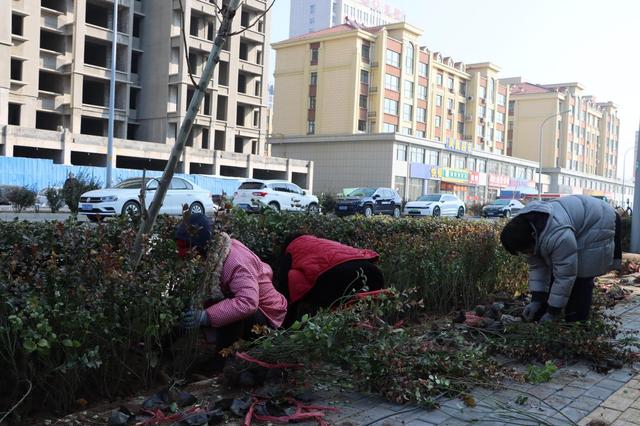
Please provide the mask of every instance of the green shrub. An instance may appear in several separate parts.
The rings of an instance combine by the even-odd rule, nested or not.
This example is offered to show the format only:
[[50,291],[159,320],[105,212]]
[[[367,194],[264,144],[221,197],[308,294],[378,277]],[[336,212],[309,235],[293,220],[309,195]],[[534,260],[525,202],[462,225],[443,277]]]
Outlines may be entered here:
[[62,189],[63,198],[68,207],[73,214],[77,214],[79,209],[79,203],[81,195],[85,192],[97,189],[101,186],[98,179],[85,173],[82,173],[77,176],[68,178],[65,182]]
[[81,224],[75,221],[42,223],[8,222],[0,227],[0,383],[0,406],[8,407],[18,401],[32,383],[31,395],[19,408],[24,412],[34,408],[67,409],[79,397],[87,399],[123,396],[141,386],[149,385],[162,353],[161,338],[169,335],[181,312],[193,300],[196,289],[207,276],[203,263],[196,259],[182,260],[177,258],[173,237],[177,220],[161,218],[156,228],[157,236],[146,242],[146,253],[139,268],[134,271],[129,267],[128,257],[137,230],[126,221],[114,221],[97,227]]
[[10,205],[11,203],[7,198],[7,194],[13,190],[19,188],[18,186],[4,185],[0,185],[0,205]]
[[47,201],[52,213],[58,212],[65,204],[62,189],[52,187],[49,187],[45,190],[45,194]]
[[36,201],[37,193],[34,191],[26,187],[17,187],[11,189],[7,192],[6,196],[8,200],[11,204],[15,212],[20,213],[25,209],[34,205]]
[[224,228],[276,268],[281,244],[289,233],[301,232],[335,240],[353,246],[372,249],[380,253],[380,264],[387,285],[400,289],[417,288],[428,310],[436,312],[449,312],[452,308],[464,307],[468,308],[500,295],[512,295],[526,290],[527,264],[521,259],[510,255],[503,250],[499,242],[500,223],[462,221],[436,218],[414,219],[395,219],[387,217],[366,218],[357,216],[344,218],[294,214],[274,214],[268,211],[261,215],[248,215],[241,211],[236,211],[225,219]]

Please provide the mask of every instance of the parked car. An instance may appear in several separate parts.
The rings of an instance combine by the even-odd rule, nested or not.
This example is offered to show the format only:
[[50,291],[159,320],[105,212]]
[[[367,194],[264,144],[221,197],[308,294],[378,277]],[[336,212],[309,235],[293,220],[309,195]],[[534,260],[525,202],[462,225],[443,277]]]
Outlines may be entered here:
[[256,212],[260,211],[262,205],[266,205],[277,211],[305,211],[311,213],[319,213],[319,204],[318,199],[315,195],[308,194],[297,185],[283,180],[260,180],[252,179],[244,182],[240,185],[233,198],[233,205],[250,212]]
[[344,197],[337,200],[335,210],[336,215],[341,216],[356,214],[362,214],[367,217],[377,214],[387,214],[396,217],[400,217],[401,211],[402,200],[396,191],[390,188],[381,187],[377,188],[362,187],[354,189]]
[[525,206],[520,201],[513,199],[498,199],[483,207],[482,214],[483,217],[503,217],[507,218],[521,210]]
[[420,196],[414,201],[409,202],[405,205],[404,214],[408,216],[431,216],[435,217],[444,216],[452,216],[460,218],[464,216],[466,209],[464,202],[453,194],[429,194]]
[[[141,209],[139,198],[140,190],[143,183],[141,178],[131,178],[122,181],[112,188],[94,190],[81,194],[78,212],[85,215],[92,221],[96,221],[103,217],[124,214],[140,215]],[[187,204],[191,213],[213,214],[217,210],[213,203],[211,193],[207,190],[196,185],[192,182],[184,178],[174,177],[171,181],[159,213],[177,215],[182,214],[182,205]],[[152,201],[159,182],[157,179],[146,179],[146,186],[145,203],[148,208]]]

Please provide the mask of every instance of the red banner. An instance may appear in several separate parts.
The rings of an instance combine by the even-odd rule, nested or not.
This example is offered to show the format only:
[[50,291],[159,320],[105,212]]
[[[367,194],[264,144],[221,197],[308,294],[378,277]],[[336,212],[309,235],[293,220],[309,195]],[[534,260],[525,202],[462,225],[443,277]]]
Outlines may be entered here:
[[503,188],[508,187],[510,182],[510,176],[489,174],[488,177],[488,186],[490,187]]
[[470,173],[469,171],[469,184],[472,185],[478,185],[480,181],[480,176],[479,172],[475,172],[471,171]]

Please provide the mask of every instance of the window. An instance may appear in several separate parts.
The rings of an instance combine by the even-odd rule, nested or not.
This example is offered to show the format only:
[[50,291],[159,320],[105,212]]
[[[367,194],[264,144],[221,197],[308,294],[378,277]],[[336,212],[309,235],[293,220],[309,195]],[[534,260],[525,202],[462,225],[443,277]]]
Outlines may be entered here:
[[425,155],[425,149],[420,147],[416,147],[412,146],[409,150],[409,161],[413,163],[424,163]]
[[18,81],[22,81],[22,77],[23,63],[22,61],[17,59],[11,58],[10,73],[10,79],[13,80]]
[[463,96],[466,96],[466,82],[462,81],[459,84],[459,94]]
[[407,135],[412,135],[412,129],[409,127],[402,127],[401,129],[401,133]]
[[447,130],[451,130],[452,128],[452,121],[451,119],[447,119],[446,122],[446,128]]
[[8,106],[8,124],[11,125],[20,125],[21,119],[20,115],[21,111],[21,105],[19,104],[13,103],[9,103]]
[[404,97],[409,98],[413,98],[414,92],[414,83],[411,81],[405,80],[404,83]]
[[497,104],[501,106],[504,106],[506,101],[506,96],[503,94],[498,93],[497,98]]
[[413,119],[413,106],[409,104],[403,104],[403,120],[408,121],[412,121]]
[[504,124],[505,114],[501,112],[496,112],[496,122],[500,124]]
[[465,114],[465,103],[461,102],[459,102],[458,105],[458,112],[461,114]]
[[496,133],[496,141],[501,142],[503,142],[504,138],[504,134],[503,131],[497,130]]
[[398,115],[398,101],[390,100],[392,99],[385,98],[384,101],[384,112],[388,114],[394,115]]
[[314,134],[315,132],[315,121],[308,121],[308,127],[307,134]]
[[359,107],[365,109],[367,108],[368,104],[368,99],[367,95],[360,95],[359,100]]
[[436,128],[440,128],[441,126],[441,120],[442,120],[441,116],[435,116],[435,126]]
[[399,68],[400,66],[400,54],[391,50],[387,49],[386,52],[385,59],[386,57],[386,64]]
[[385,74],[385,88],[391,90],[398,92],[399,92],[399,87],[400,81],[398,77],[389,74]]
[[397,131],[397,126],[393,124],[385,123],[384,122],[383,128],[383,132],[386,133],[396,133]]
[[319,52],[319,48],[317,47],[312,47],[311,50],[311,65],[316,65],[318,64]]
[[486,113],[486,107],[484,106],[480,106],[478,109],[478,117],[483,118],[485,117]]
[[436,78],[436,82],[437,86],[442,86],[443,84],[443,74],[439,73],[438,73]]
[[401,144],[395,144],[395,159],[399,161],[406,161],[407,157],[407,145]]
[[426,137],[425,132],[426,131],[418,130],[417,129],[415,136],[419,138],[424,138]]
[[436,95],[436,106],[441,107],[442,105],[443,97],[440,95]]
[[464,122],[457,122],[457,133],[461,138],[464,132]]
[[309,7],[309,12],[310,14],[314,14],[315,10],[315,5],[313,4],[312,3]]
[[24,18],[22,15],[12,14],[11,27],[11,34],[15,35],[22,36],[24,35],[23,30],[23,26]]
[[414,60],[414,49],[415,51],[413,44],[409,42],[407,45],[405,52],[405,71],[409,74],[413,74]]
[[495,79],[494,78],[490,78],[488,84],[488,97],[490,102],[493,102],[494,98],[495,83]]
[[494,120],[494,110],[492,109],[488,109],[487,112],[487,119],[489,122],[493,122]]
[[438,151],[432,150],[426,150],[425,161],[426,164],[437,165],[438,163]]
[[428,71],[428,65],[425,63],[419,62],[419,75],[423,77],[427,77]]
[[368,84],[369,82],[369,72],[366,70],[361,70],[360,76],[360,80],[362,84]]
[[510,115],[513,115],[515,110],[515,101],[509,101],[508,111]]
[[424,108],[417,108],[416,115],[416,120],[420,122],[426,122],[426,109]]
[[418,85],[418,89],[417,92],[418,99],[425,100],[426,100],[427,96],[427,87],[425,86]]
[[358,120],[358,131],[365,132],[366,132],[366,121],[364,120]]
[[448,89],[452,92],[454,91],[454,79],[452,77],[448,77],[448,86],[447,84]]
[[454,111],[454,100],[452,99],[448,99],[447,102],[447,106],[448,110]]
[[364,42],[361,48],[361,57],[363,61],[368,63],[370,59],[370,45],[368,44],[364,44]]
[[310,85],[312,86],[316,86],[317,84],[317,72],[311,72],[310,75]]
[[486,87],[480,86],[479,91],[479,97],[484,99],[485,97],[486,99],[487,92]]
[[314,96],[310,96],[309,99],[309,109],[313,109],[312,110],[316,108],[316,97]]

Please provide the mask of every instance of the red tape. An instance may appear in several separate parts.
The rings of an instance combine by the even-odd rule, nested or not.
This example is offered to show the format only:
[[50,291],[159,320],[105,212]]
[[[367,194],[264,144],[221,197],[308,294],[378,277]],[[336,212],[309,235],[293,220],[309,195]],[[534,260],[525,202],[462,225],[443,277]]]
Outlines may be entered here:
[[284,363],[275,363],[275,364],[262,361],[255,358],[245,352],[236,352],[235,355],[236,357],[249,362],[254,363],[262,367],[270,369],[287,368],[302,368],[304,364]]
[[305,405],[294,399],[289,399],[289,402],[293,403],[296,407],[296,411],[294,414],[287,416],[264,416],[255,414],[255,407],[263,401],[254,397],[254,400],[247,413],[244,424],[246,426],[250,426],[253,419],[263,422],[288,423],[313,419],[317,421],[320,426],[329,426],[323,419],[325,415],[324,411],[331,411],[335,412],[339,411],[337,408],[333,407],[309,405]]

